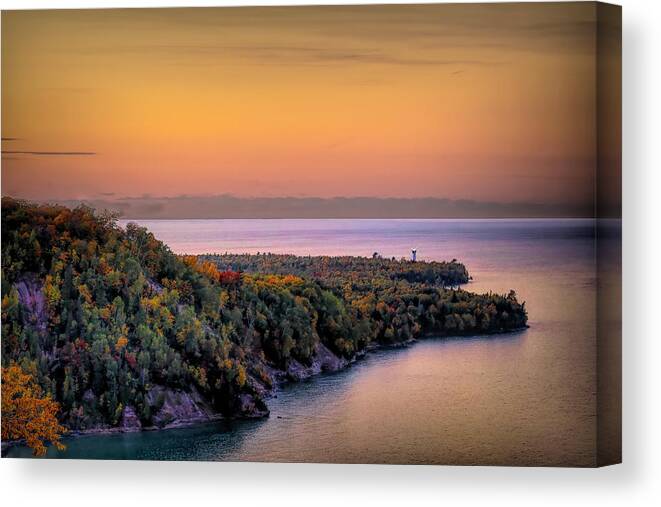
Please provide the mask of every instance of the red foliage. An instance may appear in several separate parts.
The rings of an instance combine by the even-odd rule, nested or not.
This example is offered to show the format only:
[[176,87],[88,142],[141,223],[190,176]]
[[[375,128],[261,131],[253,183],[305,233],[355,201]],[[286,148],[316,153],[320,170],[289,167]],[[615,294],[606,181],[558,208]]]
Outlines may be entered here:
[[181,257],[182,261],[196,271],[206,276],[210,279],[224,285],[231,285],[238,284],[241,280],[241,272],[231,271],[232,270],[220,271],[214,263],[207,261],[199,262],[197,256],[185,255]]
[[133,353],[127,352],[126,352],[124,357],[129,366],[134,370],[136,370],[137,365],[137,361],[135,356]]
[[218,282],[225,285],[229,285],[238,284],[241,280],[241,272],[232,271],[228,270],[219,272],[218,277]]

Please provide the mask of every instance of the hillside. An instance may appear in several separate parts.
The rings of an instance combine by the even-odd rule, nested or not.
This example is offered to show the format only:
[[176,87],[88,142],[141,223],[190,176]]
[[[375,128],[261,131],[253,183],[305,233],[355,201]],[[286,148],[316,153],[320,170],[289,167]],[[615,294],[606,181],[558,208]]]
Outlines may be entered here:
[[112,216],[84,207],[39,206],[3,197],[2,206],[2,366],[17,364],[60,404],[60,420],[72,430],[128,430],[149,427],[165,427],[224,416],[257,417],[269,414],[265,401],[279,381],[303,379],[320,371],[340,369],[376,345],[401,343],[430,334],[445,336],[509,331],[526,325],[526,311],[513,292],[508,295],[476,295],[460,289],[446,288],[469,280],[467,270],[459,263],[429,263],[346,257],[297,258],[292,256],[178,256],[146,230],[130,223],[123,231]]

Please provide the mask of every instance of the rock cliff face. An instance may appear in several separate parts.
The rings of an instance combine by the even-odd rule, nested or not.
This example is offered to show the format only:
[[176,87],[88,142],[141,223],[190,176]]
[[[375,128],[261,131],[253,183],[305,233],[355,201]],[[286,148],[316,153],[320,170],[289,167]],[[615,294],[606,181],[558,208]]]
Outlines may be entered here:
[[152,420],[155,427],[164,428],[218,419],[220,416],[213,411],[204,401],[197,391],[193,390],[189,392],[158,386],[154,386],[149,392],[145,400],[153,407]]
[[[146,399],[153,411],[151,419],[152,426],[143,426],[134,407],[130,406],[125,407],[117,431],[124,432],[139,431],[145,429],[163,429],[179,427],[222,419],[221,415],[213,410],[197,391],[193,390],[189,392],[162,386],[153,386],[149,392]],[[248,394],[242,394],[240,398],[239,415],[246,418],[256,418],[268,416],[269,412],[265,404],[259,400]],[[97,428],[101,431],[111,428]]]
[[341,370],[350,364],[350,361],[337,356],[321,342],[318,347],[315,361],[319,363],[321,371],[331,372]]
[[138,417],[133,407],[127,405],[124,409],[119,427],[122,431],[126,432],[131,431],[137,431],[143,428]]
[[309,378],[322,372],[327,372],[337,371],[347,366],[350,363],[345,359],[339,357],[334,354],[323,344],[319,343],[313,360],[311,365],[307,367],[294,359],[290,360],[286,373],[286,379],[290,381],[298,382]]
[[15,286],[18,293],[19,301],[24,310],[24,324],[33,328],[42,336],[46,333],[48,320],[47,306],[45,296],[42,289],[42,284],[34,277],[26,276],[18,281]]
[[[177,427],[198,423],[212,421],[221,418],[220,414],[214,412],[195,390],[188,392],[181,390],[169,388],[162,386],[154,386],[149,392],[146,399],[153,411],[152,416],[152,426],[143,426],[136,412],[135,408],[129,405],[124,408],[121,420],[116,430],[123,432],[139,431],[143,429],[161,429]],[[103,431],[106,428],[98,428]]]
[[[129,405],[124,408],[119,424],[114,427],[105,424],[79,431],[74,433],[105,433],[128,432],[174,428],[221,419],[222,415],[215,411],[194,387],[189,391],[156,385],[151,387],[145,399],[152,411],[151,425],[143,425],[135,408]],[[245,393],[240,395],[237,416],[244,418],[261,418],[269,415],[268,406],[259,398],[267,398],[275,393],[281,384],[303,381],[323,372],[333,372],[345,368],[353,362],[337,356],[323,344],[319,344],[311,364],[306,366],[295,360],[291,360],[286,370],[278,369],[266,363],[261,364],[271,380],[268,385],[262,380],[249,376],[248,381],[257,396]],[[25,301],[33,301],[34,315],[41,313],[39,300],[40,288],[26,284],[23,288]],[[84,400],[91,405],[94,401],[94,394],[89,391],[85,393]]]
[[265,403],[249,394],[242,394],[240,397],[240,402],[239,413],[246,418],[259,418],[269,416],[269,411]]

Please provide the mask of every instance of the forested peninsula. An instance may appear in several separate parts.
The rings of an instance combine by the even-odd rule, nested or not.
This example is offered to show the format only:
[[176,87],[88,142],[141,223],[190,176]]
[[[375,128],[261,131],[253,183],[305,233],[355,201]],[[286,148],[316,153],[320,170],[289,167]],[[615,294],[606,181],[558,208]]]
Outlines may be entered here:
[[[132,223],[121,229],[113,215],[82,206],[73,209],[2,198],[2,343],[3,395],[7,379],[23,379],[15,389],[34,384],[30,394],[49,401],[48,410],[56,412],[57,424],[71,431],[125,431],[170,427],[223,417],[267,417],[267,400],[281,382],[302,380],[320,372],[342,369],[374,347],[399,345],[427,336],[453,336],[502,333],[527,326],[526,306],[514,294],[474,294],[458,287],[470,281],[467,270],[460,262],[419,262],[373,257],[302,257],[275,254],[178,256],[146,230]],[[18,409],[3,397],[3,440],[21,437],[20,432],[4,432]]]

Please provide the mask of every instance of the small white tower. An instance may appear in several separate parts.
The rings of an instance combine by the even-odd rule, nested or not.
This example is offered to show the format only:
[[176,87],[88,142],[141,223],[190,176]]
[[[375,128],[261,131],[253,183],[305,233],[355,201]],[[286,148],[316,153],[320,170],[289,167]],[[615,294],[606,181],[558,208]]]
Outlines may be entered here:
[[416,262],[417,251],[418,250],[414,248],[412,249],[411,250],[411,258],[412,262]]

